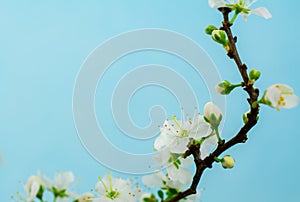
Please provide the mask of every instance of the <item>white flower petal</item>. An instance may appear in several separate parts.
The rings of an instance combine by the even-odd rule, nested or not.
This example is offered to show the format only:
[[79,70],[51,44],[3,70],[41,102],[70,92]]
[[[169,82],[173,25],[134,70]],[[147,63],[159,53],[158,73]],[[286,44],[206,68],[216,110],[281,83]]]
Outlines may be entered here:
[[192,202],[199,201],[200,195],[200,191],[198,190],[196,194],[191,195],[186,198],[187,199],[182,202]]
[[187,146],[189,142],[189,138],[177,138],[173,139],[173,140],[170,145],[170,152],[173,153],[177,154],[181,154],[185,153],[185,152],[188,148]]
[[65,197],[64,198],[58,197],[57,200],[57,202],[69,202],[69,198]]
[[153,156],[154,161],[159,165],[162,166],[164,166],[168,164],[168,161],[170,157],[170,152],[169,148],[164,148],[166,149],[161,150],[156,154]]
[[183,184],[186,185],[190,184],[192,180],[192,176],[191,171],[185,168],[179,167],[179,169],[177,169],[174,165],[170,165],[172,166],[167,167],[167,172],[170,179],[174,181],[177,180]]
[[258,7],[260,8],[253,9],[250,11],[252,15],[253,14],[266,18],[264,19],[268,19],[272,18],[272,15],[267,8],[263,7]]
[[161,133],[156,139],[154,143],[154,148],[159,151],[163,149],[168,146],[169,143],[170,145],[170,137],[165,133]]
[[291,96],[286,96],[284,100],[285,100],[286,105],[284,106],[281,107],[288,108],[292,108],[298,105],[299,101],[299,97],[298,97],[295,95],[289,95]]
[[226,7],[226,1],[224,0],[209,0],[208,3],[211,8],[213,8]]
[[276,108],[278,111],[280,108],[281,107],[286,108],[290,108],[294,107],[298,104],[299,100],[299,98],[295,95],[294,94],[293,90],[290,86],[283,84],[277,84],[270,86],[266,91],[264,99],[269,101],[270,102],[272,107]]
[[181,163],[181,166],[192,166],[194,163],[194,161],[192,157],[190,156],[186,158],[181,158],[179,159]]
[[50,188],[54,187],[58,189],[59,190],[67,189],[70,183],[74,181],[75,179],[74,174],[71,172],[59,172],[53,181],[47,180],[47,187]]
[[150,187],[162,187],[164,186],[163,181],[167,180],[166,179],[165,175],[160,171],[159,171],[155,173],[150,175],[143,176],[142,179],[143,184]]

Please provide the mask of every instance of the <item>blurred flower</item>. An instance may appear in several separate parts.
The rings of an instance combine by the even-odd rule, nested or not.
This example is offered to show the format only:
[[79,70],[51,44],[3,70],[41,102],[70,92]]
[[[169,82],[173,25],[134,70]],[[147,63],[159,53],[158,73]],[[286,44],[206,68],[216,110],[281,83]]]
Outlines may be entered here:
[[[142,182],[147,186],[152,187],[159,187],[163,189],[161,190],[167,190],[174,189],[178,192],[183,190],[182,189],[187,185],[191,183],[189,182],[188,182],[182,183],[182,180],[180,180],[181,177],[186,178],[190,178],[190,182],[192,178],[192,176],[186,172],[181,172],[184,170],[179,170],[177,175],[176,178],[172,179],[169,174],[170,173],[165,174],[161,171],[157,171],[156,173],[149,175],[145,176],[142,178]],[[200,193],[198,190],[197,194],[188,196],[184,199],[180,200],[182,202],[194,202],[199,200]],[[144,195],[147,196],[151,196],[149,195]]]
[[150,187],[158,187],[163,188],[167,187],[172,188],[179,190],[183,187],[186,186],[177,179],[175,180],[170,178],[168,174],[164,174],[162,171],[158,171],[153,174],[143,176],[142,179],[143,184]]
[[33,202],[36,197],[41,198],[43,194],[44,188],[43,182],[40,176],[30,176],[27,182],[24,186],[24,188],[26,192],[27,195],[26,200],[28,202]]
[[136,187],[132,189],[131,184],[129,180],[124,180],[120,178],[113,178],[111,174],[110,175],[106,175],[104,178],[100,178],[100,183],[99,181],[96,185],[96,191],[100,194],[100,198],[93,199],[93,202],[136,202],[137,199],[140,198],[141,192],[140,188]]
[[184,167],[187,167],[193,165],[193,159],[191,156],[185,159],[183,158],[179,158],[174,162],[167,167],[166,170],[169,178],[174,181],[178,181],[182,184],[185,185],[189,185],[192,181],[192,175],[190,169]]
[[50,183],[51,185],[51,187],[55,187],[56,189],[61,190],[68,189],[69,185],[73,182],[75,178],[73,173],[69,171],[70,172],[59,172],[52,182]]
[[69,196],[69,195],[68,191],[70,183],[72,183],[73,182],[75,178],[73,173],[69,171],[70,172],[59,172],[52,181],[44,177],[42,177],[46,188],[53,193],[54,197],[60,202],[64,202],[67,200],[64,198]]
[[295,96],[293,90],[290,86],[283,84],[277,84],[271,86],[266,90],[264,95],[261,101],[260,102],[264,104],[266,104],[278,110],[280,110],[281,107],[286,108],[292,108],[298,105],[299,99],[296,95]]
[[158,202],[158,200],[156,199],[155,195],[148,193],[144,194],[143,194],[140,199],[140,202]]
[[75,198],[74,202],[88,202],[92,201],[93,195],[90,193],[85,193],[81,195],[76,197]]

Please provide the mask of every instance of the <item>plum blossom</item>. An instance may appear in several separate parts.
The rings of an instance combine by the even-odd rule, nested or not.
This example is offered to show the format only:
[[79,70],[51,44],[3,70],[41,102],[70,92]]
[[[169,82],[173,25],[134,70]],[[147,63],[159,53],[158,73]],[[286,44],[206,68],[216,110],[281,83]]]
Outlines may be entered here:
[[85,193],[81,195],[76,197],[75,198],[74,202],[90,202],[92,200],[93,196],[93,194],[89,193]]
[[[30,202],[34,201],[34,200],[38,195],[39,194],[43,195],[42,194],[44,187],[43,189],[44,184],[42,179],[39,175],[37,176],[30,176],[27,182],[24,186],[24,188],[27,194],[26,201],[26,202]],[[41,192],[41,193],[38,192],[42,191]]]
[[160,130],[161,133],[155,141],[154,148],[159,151],[168,148],[171,153],[180,154],[184,153],[187,149],[187,146],[191,139],[199,139],[208,135],[211,131],[208,124],[206,123],[201,115],[199,115],[188,121],[183,121],[177,120],[175,116],[172,116],[172,120],[166,120],[163,125],[163,126]]
[[61,172],[57,173],[57,174],[53,180],[49,180],[48,178],[44,177],[42,177],[45,187],[46,188],[53,193],[54,197],[56,198],[58,202],[63,202],[67,201],[67,200],[70,195],[70,193],[68,193],[70,184],[75,180],[74,174],[70,171],[66,172]]
[[256,0],[251,0],[253,1],[247,0],[227,0],[229,1],[221,0],[209,0],[208,2],[210,6],[210,7],[215,8],[226,7],[231,8],[231,9],[236,11],[236,13],[241,13],[244,19],[246,19],[249,15],[254,14],[266,18],[264,19],[268,19],[272,17],[272,15],[267,8],[263,7],[252,9],[249,8],[252,4],[256,2]]
[[69,171],[70,172],[61,172],[57,174],[57,175],[51,183],[50,182],[51,187],[55,187],[57,190],[61,190],[68,189],[69,185],[73,182],[75,178],[73,173]]
[[193,161],[192,157],[189,157],[185,159],[183,158],[178,158],[174,163],[169,165],[166,169],[169,178],[174,181],[178,181],[182,184],[185,185],[189,185],[192,181],[192,175],[191,170],[185,167],[191,166],[193,165]]
[[[162,171],[158,171],[153,174],[143,176],[142,179],[143,184],[149,187],[159,187],[163,188],[168,187],[173,188],[179,190],[183,188],[186,184],[182,184],[178,179],[171,179],[168,174],[169,173],[164,174]],[[184,174],[186,173],[182,173],[183,175],[183,177],[185,177]]]
[[104,178],[100,178],[100,183],[99,181],[96,185],[96,191],[100,194],[100,198],[96,198],[91,201],[96,202],[136,202],[136,200],[140,198],[141,194],[141,191],[139,187],[136,187],[132,188],[131,183],[129,180],[124,180],[120,178],[113,178],[111,174],[110,175],[106,175]]
[[266,90],[261,102],[262,103],[266,104],[278,110],[280,110],[281,107],[286,108],[292,108],[298,105],[299,101],[299,97],[295,96],[293,90],[290,86],[283,84],[276,84],[271,86]]
[[[183,188],[191,182],[192,178],[192,176],[183,170],[179,168],[176,178],[178,179],[172,179],[169,172],[165,174],[161,171],[158,171],[153,174],[145,176],[142,179],[143,184],[150,187],[159,187],[164,189],[171,188],[175,189],[178,191],[182,191]],[[200,193],[201,192],[197,191],[197,194],[191,195],[184,199],[180,200],[180,202],[191,202],[198,201],[199,199]],[[182,178],[189,178],[189,180],[184,183],[179,179]],[[144,196],[150,198],[151,195],[149,194]]]

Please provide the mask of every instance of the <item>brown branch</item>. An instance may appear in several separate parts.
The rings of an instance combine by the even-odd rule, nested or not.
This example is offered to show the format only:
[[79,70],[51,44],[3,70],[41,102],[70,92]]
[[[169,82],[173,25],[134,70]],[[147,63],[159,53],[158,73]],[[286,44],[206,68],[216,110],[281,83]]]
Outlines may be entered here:
[[191,155],[193,156],[196,167],[196,172],[195,172],[191,186],[186,190],[177,194],[176,196],[163,202],[176,202],[184,198],[197,192],[197,187],[200,182],[203,173],[206,168],[211,168],[215,160],[214,159],[233,146],[247,141],[247,134],[256,124],[259,111],[259,105],[253,108],[252,104],[258,100],[259,90],[253,87],[253,84],[249,82],[249,79],[247,71],[247,67],[241,60],[236,47],[237,38],[233,36],[231,29],[232,24],[230,22],[228,16],[232,9],[229,8],[221,8],[219,9],[223,16],[224,21],[222,22],[223,26],[220,28],[225,31],[228,38],[230,49],[228,52],[228,57],[234,60],[241,75],[243,81],[243,85],[244,89],[249,95],[248,102],[250,106],[250,113],[246,116],[248,116],[248,121],[239,131],[233,138],[226,142],[224,141],[217,146],[216,150],[203,160],[200,157],[200,146],[191,144],[188,150],[184,155],[184,157]]

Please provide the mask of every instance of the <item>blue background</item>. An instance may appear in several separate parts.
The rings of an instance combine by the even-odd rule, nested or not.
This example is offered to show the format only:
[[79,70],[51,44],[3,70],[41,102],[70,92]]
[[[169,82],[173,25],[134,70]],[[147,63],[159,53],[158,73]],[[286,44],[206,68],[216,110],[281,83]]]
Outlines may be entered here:
[[[93,188],[98,175],[103,175],[106,169],[94,160],[82,146],[76,132],[72,115],[72,95],[74,83],[82,63],[91,51],[110,37],[135,29],[148,28],[159,28],[168,29],[184,34],[200,44],[213,59],[223,78],[235,82],[240,82],[240,77],[233,63],[226,58],[223,50],[206,36],[203,31],[208,24],[219,25],[221,18],[216,10],[209,8],[207,1],[153,0],[149,1],[127,0],[54,1],[12,0],[10,1],[0,1],[0,104],[0,153],[2,160],[0,167],[0,201],[10,201],[10,197],[22,189],[22,185],[30,175],[35,174],[38,170],[51,176],[58,170],[71,170],[81,179],[74,189],[82,193]],[[236,160],[235,168],[231,170],[223,170],[218,164],[212,169],[206,171],[200,185],[203,189],[201,200],[207,202],[221,200],[235,202],[270,201],[275,202],[299,200],[300,165],[299,160],[300,147],[298,142],[300,133],[298,129],[300,108],[278,111],[263,106],[258,125],[251,131],[247,144],[234,147],[228,151]],[[252,68],[258,68],[262,73],[262,78],[257,84],[262,90],[275,83],[286,83],[294,87],[296,94],[300,95],[299,72],[299,60],[300,35],[299,22],[300,14],[298,10],[300,3],[287,3],[280,1],[259,1],[254,7],[264,5],[273,13],[271,21],[253,15],[246,22],[239,18],[233,29],[238,36],[238,45],[243,60]],[[227,98],[227,114],[225,127],[223,133],[226,138],[235,133],[241,125],[241,114],[247,110],[244,93],[238,91]],[[137,105],[133,111],[138,111],[142,105]],[[138,112],[133,115],[139,117]]]

